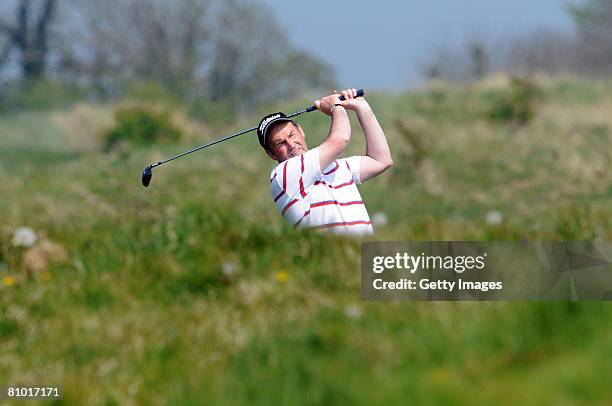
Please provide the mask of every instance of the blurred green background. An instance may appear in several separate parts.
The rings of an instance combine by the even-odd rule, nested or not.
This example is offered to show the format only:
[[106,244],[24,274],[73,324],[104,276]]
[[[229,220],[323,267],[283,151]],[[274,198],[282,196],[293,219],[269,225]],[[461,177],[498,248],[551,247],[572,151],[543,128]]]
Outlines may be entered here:
[[[36,77],[5,75],[0,97],[0,383],[62,384],[66,404],[406,404],[609,404],[609,372],[612,366],[612,308],[606,302],[499,303],[373,303],[360,300],[360,241],[290,229],[274,209],[267,176],[274,164],[262,151],[252,133],[156,169],[151,186],[144,190],[139,180],[144,166],[210,140],[254,125],[265,112],[281,110],[288,113],[310,105],[326,84],[325,64],[312,57],[308,79],[269,95],[257,94],[249,72],[221,77],[230,70],[225,59],[209,72],[210,82],[199,89],[194,81],[176,87],[169,72],[186,66],[188,58],[159,72],[137,71],[131,76],[108,68],[97,83],[89,71],[80,82],[67,68],[59,73],[47,65]],[[435,76],[419,90],[389,92],[366,89],[368,99],[387,134],[396,166],[360,188],[376,230],[375,240],[610,240],[612,211],[612,79],[568,68],[568,74],[487,72],[460,83]],[[330,121],[318,112],[299,117],[312,147],[326,137]],[[270,83],[292,83],[291,73],[279,77],[297,53],[289,46],[279,58]],[[244,2],[232,2],[227,15],[258,24]],[[347,155],[363,153],[365,143],[356,121]],[[234,83],[237,94],[209,92],[212,82]],[[16,12],[5,19],[18,25],[24,2],[14,2]],[[41,1],[29,18],[38,20],[48,2]],[[267,78],[271,66],[257,64],[256,71]],[[221,35],[219,49],[228,50],[233,42]],[[247,57],[252,47],[230,55]],[[179,5],[199,5],[205,2],[175,2]],[[247,40],[236,33],[240,45]]]

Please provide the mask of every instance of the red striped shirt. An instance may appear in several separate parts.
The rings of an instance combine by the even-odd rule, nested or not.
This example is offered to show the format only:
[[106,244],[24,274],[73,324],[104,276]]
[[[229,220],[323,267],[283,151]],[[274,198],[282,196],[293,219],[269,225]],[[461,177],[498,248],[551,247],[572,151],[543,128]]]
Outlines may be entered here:
[[282,191],[274,198],[274,202],[277,202],[285,193],[286,192]]
[[287,161],[285,161],[283,172],[283,191],[286,192],[287,174]]
[[327,172],[323,173],[323,175],[328,175],[336,171],[339,167],[339,165],[337,161],[334,161],[335,165],[336,165],[335,168]]
[[343,187],[348,186],[352,184],[354,184],[354,180],[351,180],[351,181],[335,186],[333,186],[334,189],[338,189]]
[[285,212],[294,204],[299,200],[297,199],[295,199],[289,203],[283,208],[282,212],[283,216]]
[[292,158],[278,165],[271,177],[273,197],[279,212],[296,228],[322,229],[337,228],[338,232],[372,233],[371,223],[364,203],[355,186],[357,180],[353,178],[352,168],[358,169],[359,162],[355,161],[355,165],[349,164],[348,159],[336,159],[324,172],[320,171],[317,153],[312,154],[308,152],[298,157]]
[[320,225],[309,227],[312,229],[316,229],[314,230],[321,229],[344,226],[365,225],[370,225],[371,223],[370,221],[360,220],[356,220],[358,221],[345,222],[341,222],[331,223]]
[[311,208],[323,206],[328,205],[333,205],[346,206],[358,204],[365,204],[363,203],[365,202],[361,201],[339,202],[335,200],[331,200],[329,201],[325,201],[314,203],[313,202],[310,206]]
[[299,182],[300,190],[302,197],[306,197],[305,189],[304,186],[303,182],[304,164],[304,156],[302,153],[301,158],[301,174]]
[[307,210],[300,219],[295,223],[293,227],[296,228],[297,228],[304,218],[310,214],[310,210]]

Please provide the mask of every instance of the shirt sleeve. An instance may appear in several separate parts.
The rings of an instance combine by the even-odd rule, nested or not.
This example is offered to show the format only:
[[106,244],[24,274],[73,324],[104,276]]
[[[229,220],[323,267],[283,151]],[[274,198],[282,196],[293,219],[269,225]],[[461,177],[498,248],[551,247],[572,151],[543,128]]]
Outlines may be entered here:
[[289,159],[278,165],[272,174],[271,190],[276,202],[285,194],[289,199],[297,196],[306,197],[305,190],[321,177],[321,170],[319,160],[319,151],[317,147],[303,154]]
[[360,170],[361,156],[352,156],[345,159],[351,172],[353,180],[355,184],[359,184],[361,183],[360,178]]

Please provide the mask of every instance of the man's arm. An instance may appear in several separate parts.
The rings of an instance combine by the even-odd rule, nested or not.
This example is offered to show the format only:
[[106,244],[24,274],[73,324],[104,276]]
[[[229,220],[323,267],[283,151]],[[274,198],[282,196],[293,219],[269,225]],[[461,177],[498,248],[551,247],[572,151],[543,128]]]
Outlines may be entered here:
[[[351,139],[351,127],[349,118],[345,107],[339,98],[340,94],[333,94],[316,101],[314,104],[321,112],[332,117],[331,125],[329,135],[319,147],[319,156],[321,171],[325,168],[341,155]],[[356,93],[344,90],[342,93],[347,100],[356,98]],[[333,106],[340,103],[343,106]]]
[[393,165],[389,147],[383,130],[377,120],[373,111],[367,102],[364,97],[356,98],[357,92],[355,88],[341,91],[346,100],[341,103],[346,109],[355,111],[362,127],[366,138],[366,156],[361,156],[359,176],[361,182],[365,181],[380,174]]
[[363,129],[366,140],[366,155],[361,157],[360,166],[360,180],[363,182],[380,174],[393,165],[391,154],[384,132],[379,123],[373,111],[365,99],[351,101],[356,105],[355,110],[360,123]]

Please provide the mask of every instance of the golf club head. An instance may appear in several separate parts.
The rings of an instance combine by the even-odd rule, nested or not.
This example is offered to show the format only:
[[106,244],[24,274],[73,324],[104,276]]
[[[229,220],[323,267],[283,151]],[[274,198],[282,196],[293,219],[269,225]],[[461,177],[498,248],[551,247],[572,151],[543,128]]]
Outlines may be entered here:
[[148,187],[152,178],[152,170],[151,166],[149,166],[145,168],[142,175],[142,183],[144,187]]

